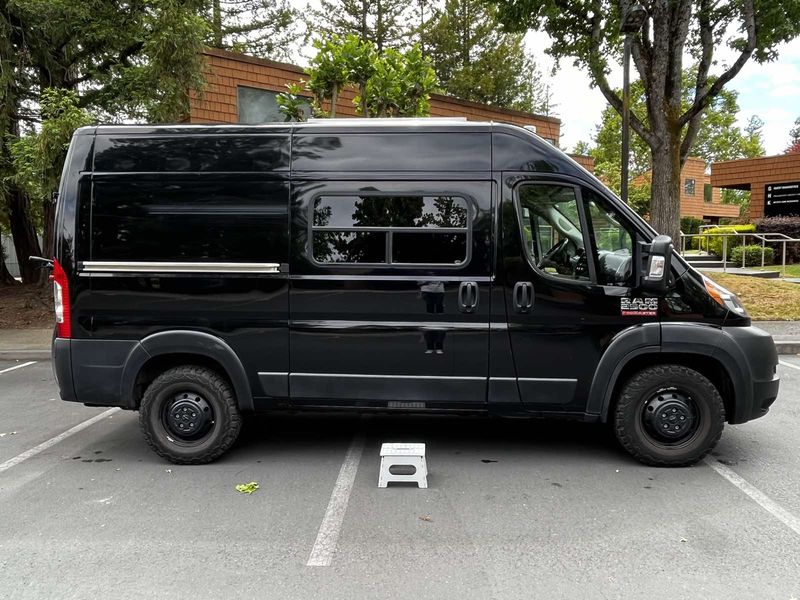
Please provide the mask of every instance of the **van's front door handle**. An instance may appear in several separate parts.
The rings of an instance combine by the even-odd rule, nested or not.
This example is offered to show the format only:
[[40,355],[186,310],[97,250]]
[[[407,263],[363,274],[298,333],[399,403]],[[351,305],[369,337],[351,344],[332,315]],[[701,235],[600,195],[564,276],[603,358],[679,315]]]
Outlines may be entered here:
[[533,293],[533,286],[531,282],[517,282],[514,287],[513,292],[514,303],[516,311],[520,313],[529,313],[533,305],[534,296]]
[[478,306],[479,298],[477,282],[462,282],[459,287],[458,297],[459,305],[459,310],[464,313],[474,313]]

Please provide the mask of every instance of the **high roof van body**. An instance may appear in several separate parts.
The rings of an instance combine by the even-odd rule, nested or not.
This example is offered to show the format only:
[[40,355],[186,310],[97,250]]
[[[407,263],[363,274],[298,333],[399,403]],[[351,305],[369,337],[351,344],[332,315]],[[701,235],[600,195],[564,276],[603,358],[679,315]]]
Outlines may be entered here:
[[771,336],[754,327],[736,297],[703,277],[674,253],[670,244],[572,159],[525,129],[492,123],[375,119],[258,126],[106,126],[81,128],[72,139],[58,197],[53,268],[57,320],[52,356],[63,400],[138,411],[146,439],[161,456],[178,463],[203,463],[217,458],[232,445],[248,412],[278,409],[424,411],[564,418],[612,423],[621,443],[642,462],[658,465],[687,465],[703,457],[719,439],[724,423],[742,423],[765,414],[778,393],[777,354]]

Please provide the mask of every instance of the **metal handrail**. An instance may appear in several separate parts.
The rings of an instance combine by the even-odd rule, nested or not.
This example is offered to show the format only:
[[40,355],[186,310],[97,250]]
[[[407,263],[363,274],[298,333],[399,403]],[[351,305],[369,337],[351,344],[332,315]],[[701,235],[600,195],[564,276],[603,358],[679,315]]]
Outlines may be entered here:
[[[705,233],[700,231],[695,234],[688,234],[680,233],[681,241],[681,255],[685,255],[686,251],[686,240],[690,238],[699,237],[706,240],[706,253],[709,252],[708,240],[712,237],[723,237],[723,254],[722,258],[723,266],[723,272],[727,272],[727,250],[729,237],[740,237],[745,238],[750,237],[761,241],[762,250],[761,255],[761,266],[765,267],[765,255],[766,243],[782,243],[782,253],[781,274],[785,277],[786,267],[786,243],[800,243],[800,238],[792,238],[785,234],[777,232],[739,232],[717,233]],[[746,267],[746,252],[742,252],[742,268]],[[709,229],[716,226],[703,225],[698,229]],[[744,238],[741,245],[745,246],[746,241]]]

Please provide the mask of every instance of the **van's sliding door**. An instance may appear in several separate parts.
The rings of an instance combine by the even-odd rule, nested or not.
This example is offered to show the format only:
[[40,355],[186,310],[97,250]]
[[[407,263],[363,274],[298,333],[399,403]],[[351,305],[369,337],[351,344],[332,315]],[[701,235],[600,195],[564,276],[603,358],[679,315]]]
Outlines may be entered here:
[[297,179],[293,185],[291,216],[290,313],[290,394],[294,403],[328,405],[356,405],[403,408],[466,407],[485,404],[488,367],[489,304],[491,247],[491,183],[487,181],[316,181]]

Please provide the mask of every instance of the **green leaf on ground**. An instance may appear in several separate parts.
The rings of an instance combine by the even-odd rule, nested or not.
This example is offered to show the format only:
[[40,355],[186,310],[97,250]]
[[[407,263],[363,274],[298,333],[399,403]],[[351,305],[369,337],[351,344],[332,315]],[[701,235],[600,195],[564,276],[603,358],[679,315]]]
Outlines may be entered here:
[[238,484],[235,488],[238,492],[247,494],[251,494],[259,489],[259,483],[254,481],[244,484]]

